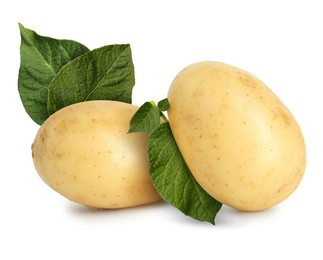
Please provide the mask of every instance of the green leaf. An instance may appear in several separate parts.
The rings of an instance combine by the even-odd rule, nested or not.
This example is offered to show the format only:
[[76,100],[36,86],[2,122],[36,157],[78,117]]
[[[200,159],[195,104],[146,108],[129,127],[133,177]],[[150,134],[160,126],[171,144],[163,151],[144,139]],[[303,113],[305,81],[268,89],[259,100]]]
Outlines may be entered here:
[[172,133],[168,122],[160,125],[150,136],[148,143],[148,153],[150,168],[150,174],[153,184],[160,195],[165,201],[181,210],[184,214],[201,221],[207,221],[214,224],[214,220],[217,213],[220,209],[222,204],[214,199],[203,190],[192,175],[181,154],[178,148]]
[[130,126],[129,133],[138,132],[142,132],[148,134],[152,133],[160,124],[160,112],[157,106],[152,102],[146,102],[139,108],[132,118],[130,122]]
[[29,115],[37,124],[41,125],[47,118],[49,116],[47,108],[48,92],[48,86],[53,78],[64,65],[80,55],[89,51],[85,46],[75,41],[69,40],[60,40],[42,36],[31,30],[24,27],[23,25],[19,24],[21,39],[20,54],[21,60],[18,79],[18,90],[23,104],[26,111]]
[[167,98],[164,99],[158,102],[158,107],[160,110],[161,111],[166,111],[168,110],[170,106],[169,102]]
[[132,61],[131,51],[129,43],[122,45],[110,45],[102,47],[86,53],[80,56],[64,66],[53,79],[49,86],[49,91],[48,112],[51,114],[64,107],[74,103],[92,100],[112,100],[131,103],[132,90],[135,83],[134,68]]

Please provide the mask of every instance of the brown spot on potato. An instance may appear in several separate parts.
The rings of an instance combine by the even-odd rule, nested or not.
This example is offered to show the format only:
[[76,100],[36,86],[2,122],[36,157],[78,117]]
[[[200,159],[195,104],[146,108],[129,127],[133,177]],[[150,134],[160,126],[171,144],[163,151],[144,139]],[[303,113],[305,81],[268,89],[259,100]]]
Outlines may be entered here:
[[59,160],[63,155],[62,153],[58,153],[57,151],[56,156]]
[[224,112],[230,109],[231,109],[231,107],[228,103],[224,102],[223,102],[219,108],[219,112]]
[[289,115],[285,112],[280,109],[278,112],[280,117],[282,118],[283,122],[287,125],[289,125],[291,121],[291,119],[290,115]]
[[68,126],[64,120],[61,121],[61,122],[54,127],[55,132],[58,132],[56,133],[63,135],[61,134],[65,134],[68,130]]
[[250,76],[246,74],[241,74],[239,77],[239,79],[243,85],[244,85],[253,89],[255,89],[258,85],[256,81]]

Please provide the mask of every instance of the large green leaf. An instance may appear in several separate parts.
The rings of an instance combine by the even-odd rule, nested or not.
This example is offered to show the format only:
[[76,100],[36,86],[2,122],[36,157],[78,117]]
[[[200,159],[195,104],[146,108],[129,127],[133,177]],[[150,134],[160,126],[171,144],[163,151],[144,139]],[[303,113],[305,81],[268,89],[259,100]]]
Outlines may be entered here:
[[206,221],[214,224],[214,220],[217,213],[220,209],[222,204],[214,199],[207,193],[203,189],[197,182],[191,173],[182,156],[178,148],[172,133],[168,122],[162,124],[150,135],[148,143],[148,151],[150,168],[149,170],[152,181],[156,189],[163,199],[183,212],[184,214],[201,221]]
[[68,105],[89,100],[112,100],[131,103],[132,90],[135,83],[134,71],[134,67],[132,62],[131,49],[129,44],[121,45],[110,45],[99,48],[84,54],[65,65],[52,80],[49,86],[49,95],[48,110],[50,114]]
[[45,119],[49,116],[47,108],[48,92],[48,87],[51,81],[61,68],[70,61],[84,53],[89,51],[85,46],[75,41],[69,40],[60,40],[42,36],[31,30],[24,27],[23,25],[19,24],[21,39],[20,54],[21,60],[18,79],[18,88],[20,96],[26,111],[33,120],[38,124],[42,124]]

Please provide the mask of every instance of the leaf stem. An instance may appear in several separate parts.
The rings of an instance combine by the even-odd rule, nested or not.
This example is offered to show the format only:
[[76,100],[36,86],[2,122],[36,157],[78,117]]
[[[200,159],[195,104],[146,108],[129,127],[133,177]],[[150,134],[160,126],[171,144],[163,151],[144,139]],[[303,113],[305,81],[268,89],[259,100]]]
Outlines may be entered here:
[[168,118],[164,115],[164,113],[160,111],[161,115],[161,116],[165,122],[169,122]]

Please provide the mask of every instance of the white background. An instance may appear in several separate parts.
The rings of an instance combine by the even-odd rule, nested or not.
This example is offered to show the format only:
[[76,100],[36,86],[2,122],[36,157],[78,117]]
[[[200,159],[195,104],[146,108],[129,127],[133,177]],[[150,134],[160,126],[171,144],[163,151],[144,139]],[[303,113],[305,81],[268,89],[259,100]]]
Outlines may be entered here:
[[[0,62],[1,88],[0,183],[0,259],[192,259],[323,259],[323,218],[322,209],[323,189],[322,164],[323,130],[322,123],[323,51],[323,15],[322,0],[267,1],[253,0],[199,1],[95,1],[60,1],[19,1],[13,0],[0,2],[1,54]],[[262,80],[280,97],[293,113],[301,127],[306,141],[308,161],[305,176],[300,186],[286,201],[267,211],[255,213],[242,213],[224,206],[218,215],[214,226],[192,220],[165,203],[123,210],[94,211],[70,202],[54,192],[42,182],[35,171],[31,156],[31,144],[38,128],[25,112],[20,100],[17,89],[20,37],[18,27],[18,22],[42,35],[77,40],[91,49],[114,43],[131,43],[136,73],[133,103],[139,105],[148,100],[157,101],[166,97],[169,86],[174,76],[186,65],[200,60],[215,60],[225,62],[247,70]]]

